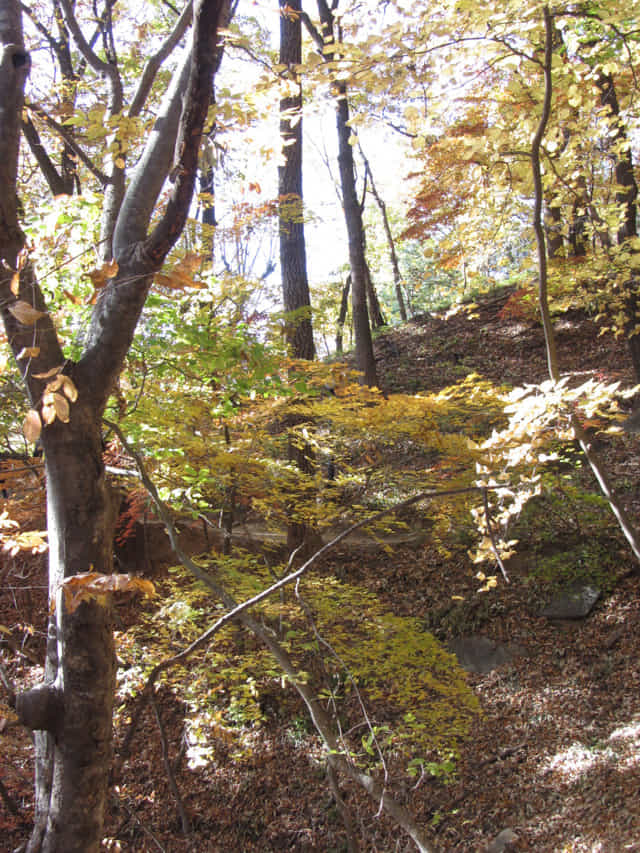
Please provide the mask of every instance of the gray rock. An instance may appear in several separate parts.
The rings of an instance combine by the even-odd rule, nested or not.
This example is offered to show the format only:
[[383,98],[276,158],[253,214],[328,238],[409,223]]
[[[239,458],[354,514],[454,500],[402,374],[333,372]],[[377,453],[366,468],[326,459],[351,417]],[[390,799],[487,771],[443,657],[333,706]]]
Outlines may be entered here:
[[601,591],[596,587],[584,584],[574,583],[556,595],[549,604],[541,611],[541,615],[549,619],[567,620],[582,619],[588,615],[599,598]]
[[502,665],[509,662],[515,657],[527,654],[527,650],[522,646],[516,643],[500,644],[486,637],[479,635],[453,638],[448,644],[449,650],[456,655],[461,666],[467,671],[480,674],[485,674]]
[[519,838],[514,831],[509,828],[506,828],[500,832],[488,847],[486,853],[505,853],[505,851],[516,850],[515,846]]

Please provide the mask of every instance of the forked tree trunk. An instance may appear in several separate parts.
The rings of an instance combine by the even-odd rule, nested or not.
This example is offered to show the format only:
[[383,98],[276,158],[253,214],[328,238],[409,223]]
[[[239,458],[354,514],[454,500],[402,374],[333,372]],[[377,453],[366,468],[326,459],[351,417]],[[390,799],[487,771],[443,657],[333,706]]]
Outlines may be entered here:
[[367,304],[367,268],[364,250],[364,231],[361,211],[356,192],[353,153],[353,147],[350,142],[351,132],[349,125],[349,109],[345,85],[338,84],[339,90],[336,103],[336,120],[338,135],[338,160],[345,219],[348,235],[349,257],[351,273],[352,319],[354,331],[356,360],[357,366],[364,376],[364,382],[369,386],[377,386],[378,382]]
[[[342,80],[333,80],[331,91],[335,99],[336,123],[338,138],[338,158],[341,194],[348,240],[352,301],[352,318],[355,341],[356,367],[362,372],[364,384],[377,387],[378,382],[371,331],[367,307],[367,273],[362,212],[356,190],[355,169],[351,133],[347,84]],[[332,62],[338,58],[341,49],[335,35],[335,12],[338,6],[338,0],[333,0],[331,6],[324,0],[316,0],[323,33],[318,32],[307,15],[303,14],[302,19],[325,61]]]
[[[102,459],[101,416],[122,366],[155,273],[183,231],[193,195],[200,140],[209,105],[217,48],[217,26],[229,0],[195,0],[193,45],[161,107],[161,119],[150,135],[133,179],[125,191],[123,167],[116,164],[105,202],[105,253],[112,245],[118,269],[97,298],[82,357],[76,362],[66,359],[30,262],[15,275],[24,240],[17,214],[17,172],[24,85],[31,61],[22,41],[21,7],[17,0],[0,0],[0,195],[0,313],[33,409],[41,412],[47,380],[62,371],[78,392],[70,406],[68,423],[63,409],[42,431],[47,481],[47,515],[49,538],[49,600],[51,606],[44,677],[40,685],[13,698],[20,721],[36,733],[36,813],[27,853],[97,853],[100,847],[108,787],[115,666],[110,601],[102,597],[67,606],[62,583],[89,570],[108,576],[112,571],[112,518]],[[60,0],[70,30],[91,66],[112,81],[110,110],[120,112],[122,88],[116,64],[103,62],[83,39],[70,0]],[[160,194],[178,151],[175,177],[165,209],[148,229]],[[19,357],[24,347],[34,347],[38,352],[28,359]],[[24,318],[24,305],[39,312],[34,318]]]

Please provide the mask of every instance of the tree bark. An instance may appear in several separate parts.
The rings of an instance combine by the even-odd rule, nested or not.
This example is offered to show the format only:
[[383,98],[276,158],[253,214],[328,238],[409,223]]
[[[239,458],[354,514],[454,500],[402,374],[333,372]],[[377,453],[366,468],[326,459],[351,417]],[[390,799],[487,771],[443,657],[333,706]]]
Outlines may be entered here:
[[[335,100],[336,123],[338,138],[338,159],[343,208],[348,238],[352,301],[352,316],[355,341],[356,364],[363,376],[364,383],[371,387],[378,384],[371,331],[367,309],[367,274],[362,213],[356,190],[355,169],[349,122],[349,106],[346,83],[342,80],[334,80],[331,90]],[[334,34],[335,19],[334,12],[338,5],[338,0],[334,0],[330,8],[326,0],[316,0],[323,33],[318,32],[308,17],[303,14],[302,18],[325,61],[334,61],[339,53],[339,47]],[[330,45],[335,45],[335,50],[329,50]]]
[[[539,304],[545,337],[549,374],[552,381],[558,383],[561,378],[555,343],[555,337],[547,297],[547,251],[542,220],[543,190],[540,155],[541,145],[550,114],[553,88],[552,78],[553,17],[549,6],[543,6],[545,40],[544,69],[544,98],[541,116],[531,144],[531,164],[534,187],[534,200],[533,223],[538,254]],[[568,417],[575,436],[579,442],[592,471],[636,558],[640,562],[640,536],[632,520],[616,494],[602,463],[575,412],[569,411]]]
[[348,310],[348,301],[351,284],[351,275],[349,274],[342,289],[340,310],[337,321],[336,336],[336,353],[343,353],[343,332]]
[[[126,355],[155,272],[183,231],[193,194],[199,145],[211,95],[218,23],[228,0],[200,0],[195,4],[193,48],[177,84],[181,97],[169,96],[164,109],[170,139],[151,135],[142,163],[125,195],[124,168],[114,168],[104,219],[108,246],[114,233],[118,272],[102,291],[95,307],[85,351],[77,363],[65,359],[33,269],[28,262],[20,272],[17,295],[12,287],[18,256],[24,242],[17,215],[17,169],[24,84],[31,60],[23,47],[19,1],[0,0],[0,168],[0,310],[10,345],[16,357],[25,346],[38,346],[38,356],[17,361],[33,408],[39,409],[47,380],[37,375],[61,369],[79,394],[70,407],[68,423],[57,418],[42,430],[47,482],[47,518],[49,537],[49,595],[51,610],[43,684],[15,698],[23,722],[36,731],[36,810],[27,853],[96,853],[100,849],[110,767],[112,712],[115,683],[115,661],[110,602],[91,600],[68,610],[61,587],[66,579],[88,571],[112,573],[111,511],[102,457],[101,416]],[[79,29],[70,0],[61,0],[66,22],[85,58],[109,80],[111,111],[120,111],[122,88],[116,62],[104,62],[95,55]],[[149,234],[150,220],[165,179],[175,163],[176,177],[166,208]],[[24,322],[10,310],[23,301],[42,313],[34,323]]]
[[349,112],[346,85],[341,83],[337,85],[336,118],[339,150],[338,159],[345,220],[347,229],[351,275],[352,313],[355,342],[356,365],[363,375],[365,384],[371,387],[378,384],[371,331],[367,309],[367,269],[364,251],[364,231],[361,211],[356,192],[353,147],[350,143]]
[[[615,159],[616,201],[621,210],[622,217],[617,233],[617,242],[620,247],[628,240],[637,236],[637,205],[638,187],[634,171],[631,147],[623,124],[620,117],[620,108],[612,75],[599,73],[596,78],[602,106],[608,109],[612,130],[608,143],[616,150]],[[626,294],[625,304],[627,319],[627,332],[631,359],[636,377],[640,382],[640,348],[639,283],[637,274],[632,273],[625,284]]]
[[302,91],[297,68],[301,62],[301,0],[279,0],[280,14],[280,44],[279,63],[287,68],[285,79],[289,82],[291,91],[280,100],[280,132],[283,149],[284,164],[278,168],[279,190],[279,241],[284,311],[292,316],[286,319],[286,336],[293,355],[298,358],[312,360],[315,354],[311,316],[311,304],[307,273],[302,176],[302,153],[303,149],[302,124]]
[[369,265],[365,261],[367,298],[371,328],[378,329],[387,325],[380,303],[371,274]]

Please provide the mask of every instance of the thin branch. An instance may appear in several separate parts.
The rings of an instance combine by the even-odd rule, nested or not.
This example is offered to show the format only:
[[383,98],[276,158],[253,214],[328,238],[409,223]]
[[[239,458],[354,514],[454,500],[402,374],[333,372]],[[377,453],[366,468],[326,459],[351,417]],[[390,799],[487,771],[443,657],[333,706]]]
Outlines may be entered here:
[[86,154],[70,132],[62,125],[46,113],[44,109],[38,105],[26,103],[27,108],[44,121],[48,127],[54,131],[65,143],[81,161],[94,176],[104,185],[108,184],[111,179],[94,164],[90,157]]
[[15,708],[16,700],[16,690],[4,667],[4,665],[0,663],[0,679],[7,693],[8,699],[8,703],[11,708]]
[[163,761],[167,775],[169,786],[177,806],[180,817],[183,836],[188,837],[192,831],[190,819],[185,809],[183,801],[179,791],[170,759],[167,739],[165,730],[156,698],[155,691],[151,690],[150,699],[160,734]]
[[79,50],[89,65],[97,72],[112,77],[114,69],[111,64],[101,59],[93,50],[83,33],[76,18],[73,6],[70,0],[60,0],[61,6],[64,12],[65,22],[73,37]]
[[482,492],[485,515],[485,521],[493,552],[499,567],[506,583],[509,583],[509,579],[507,573],[500,555],[491,519],[487,488],[483,488]]
[[59,0],[64,13],[65,22],[86,62],[98,73],[103,75],[109,80],[110,98],[108,106],[109,114],[113,115],[121,111],[123,103],[123,94],[122,83],[116,62],[106,62],[98,57],[85,37],[78,23],[71,0]]
[[335,768],[328,760],[327,765],[327,776],[334,800],[343,822],[347,839],[347,849],[348,853],[358,853],[359,846],[351,812],[341,793],[339,786],[339,782]]
[[143,72],[137,89],[128,112],[129,117],[134,117],[139,115],[146,101],[158,71],[162,64],[172,52],[186,32],[191,23],[193,15],[193,0],[189,0],[175,24],[173,29],[157,52],[149,58]]

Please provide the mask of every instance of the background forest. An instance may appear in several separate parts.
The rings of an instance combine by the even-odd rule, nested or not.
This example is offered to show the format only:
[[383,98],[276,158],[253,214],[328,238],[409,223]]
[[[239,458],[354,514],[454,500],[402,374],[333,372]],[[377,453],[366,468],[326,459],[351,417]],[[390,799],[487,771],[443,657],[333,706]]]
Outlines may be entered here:
[[11,850],[39,851],[505,851],[614,851],[637,848],[639,626],[638,431],[640,241],[636,203],[639,148],[640,13],[635,3],[438,3],[397,0],[196,0],[192,3],[58,0],[29,4],[0,0],[0,398],[0,740],[0,833]]

